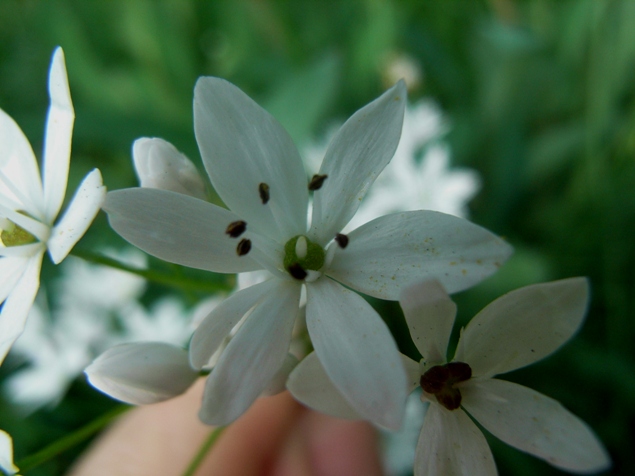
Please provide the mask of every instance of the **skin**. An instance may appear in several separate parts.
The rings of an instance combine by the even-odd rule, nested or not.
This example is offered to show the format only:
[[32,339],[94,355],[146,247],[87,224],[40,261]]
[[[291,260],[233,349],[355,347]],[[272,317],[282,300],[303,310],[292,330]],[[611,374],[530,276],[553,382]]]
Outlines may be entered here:
[[[375,429],[366,423],[340,420],[310,411],[294,401],[287,391],[276,396],[258,399],[248,412],[226,429],[207,456],[195,475],[260,476],[295,476],[382,475]],[[181,475],[211,430],[198,421],[197,414],[201,399],[204,381],[200,380],[185,394],[166,402],[133,409],[113,424],[93,445],[69,473],[69,476],[130,476]]]

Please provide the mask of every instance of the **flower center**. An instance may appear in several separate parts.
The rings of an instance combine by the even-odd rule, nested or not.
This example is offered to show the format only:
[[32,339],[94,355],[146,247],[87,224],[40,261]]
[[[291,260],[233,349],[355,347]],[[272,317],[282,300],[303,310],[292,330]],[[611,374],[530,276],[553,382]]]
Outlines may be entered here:
[[308,274],[308,270],[318,271],[324,265],[325,257],[324,249],[319,245],[311,241],[303,235],[299,235],[290,239],[285,245],[285,253],[283,261],[284,268],[296,279],[303,280]]
[[1,230],[0,236],[1,244],[7,247],[18,246],[33,243],[38,241],[36,237],[18,225],[7,219],[8,225],[6,228]]
[[423,390],[428,393],[433,394],[441,405],[450,410],[454,410],[459,408],[461,403],[461,394],[459,389],[454,387],[455,384],[471,379],[472,371],[468,364],[461,362],[451,362],[444,365],[435,366],[431,368],[422,375],[420,379],[420,384]]

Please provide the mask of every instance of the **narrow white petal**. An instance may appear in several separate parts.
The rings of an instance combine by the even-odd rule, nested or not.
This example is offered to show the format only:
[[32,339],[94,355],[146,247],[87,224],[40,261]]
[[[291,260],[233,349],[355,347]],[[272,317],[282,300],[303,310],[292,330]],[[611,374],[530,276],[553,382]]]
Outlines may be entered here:
[[20,336],[24,329],[25,323],[39,287],[39,276],[42,260],[43,252],[29,258],[24,265],[24,271],[6,299],[0,312],[0,365],[16,339]]
[[501,239],[485,229],[463,219],[433,211],[415,211],[386,215],[364,225],[350,233],[348,246],[344,249],[338,248],[326,274],[359,291],[382,299],[397,300],[402,289],[408,284],[425,279],[437,279],[449,293],[458,292],[476,284],[495,272],[510,255],[513,249]]
[[278,281],[277,287],[263,299],[248,317],[222,354],[216,366],[208,378],[205,389],[199,417],[204,423],[212,425],[226,425],[232,422],[245,412],[254,401],[268,386],[274,376],[284,363],[288,350],[295,318],[298,312],[300,288],[297,284],[289,281]]
[[4,257],[0,259],[0,303],[5,300],[20,278],[24,271],[29,260],[29,257]]
[[13,463],[13,444],[12,439],[10,435],[4,431],[0,430],[0,470],[10,475],[16,474],[19,470]]
[[306,313],[307,327],[317,355],[333,383],[355,410],[364,418],[386,429],[398,429],[401,425],[407,392],[407,380],[399,352],[390,331],[377,313],[362,297],[327,278],[323,278],[307,285],[307,300]]
[[141,187],[155,188],[177,192],[201,199],[206,200],[207,196],[203,180],[195,166],[185,155],[181,153],[170,143],[160,138],[140,138],[133,143],[133,159],[135,168]]
[[96,359],[85,371],[89,382],[100,391],[116,399],[127,403],[139,405],[159,402],[172,398],[185,392],[194,382],[198,378],[198,373],[190,367],[186,350],[173,345],[161,342],[139,342],[122,344],[110,348]]
[[286,357],[282,365],[274,375],[268,385],[261,394],[263,396],[271,396],[276,395],[286,390],[286,383],[290,374],[298,364],[298,358],[289,353]]
[[70,159],[73,125],[75,116],[70,94],[63,50],[58,47],[54,52],[49,75],[49,86],[50,104],[47,121],[43,162],[44,200],[46,219],[48,223],[52,223],[60,210],[66,191]]
[[414,469],[414,476],[496,476],[497,472],[493,456],[484,435],[461,409],[450,411],[436,404],[431,404],[426,414],[423,427],[417,445]]
[[363,418],[343,396],[328,377],[316,353],[312,352],[300,362],[290,375],[286,386],[296,400],[315,410],[338,418],[358,420]]
[[407,287],[401,294],[400,303],[414,343],[425,361],[433,365],[445,362],[447,358],[447,348],[456,315],[456,305],[449,297],[441,284],[435,280],[427,280]]
[[36,242],[25,245],[14,246],[8,247],[0,247],[0,257],[17,258],[28,258],[37,254],[41,252],[47,248],[42,242]]
[[60,221],[54,227],[47,245],[52,260],[56,265],[65,258],[73,247],[85,233],[90,226],[105,200],[106,194],[106,188],[103,184],[101,174],[98,169],[94,169],[83,180]]
[[341,231],[355,213],[368,189],[392,158],[399,142],[403,122],[407,93],[404,81],[398,83],[375,100],[356,112],[342,127],[334,137],[328,148],[319,173],[328,177],[321,188],[314,193],[311,233],[319,243],[325,244]]
[[567,471],[579,473],[595,473],[608,469],[611,464],[608,454],[600,441],[585,423],[567,410],[558,402],[529,388],[513,383],[495,379],[472,380],[461,387],[462,405],[481,424],[490,432],[508,444],[545,460],[555,466]]
[[44,220],[43,199],[42,185],[37,162],[30,144],[20,128],[10,116],[0,109],[0,194],[5,196],[22,205],[21,209],[38,220]]
[[[308,197],[307,179],[299,153],[288,134],[274,118],[234,85],[220,78],[202,77],[197,82],[194,95],[194,119],[196,136],[206,170],[216,191],[231,210],[251,224],[254,230],[283,242],[296,235],[305,233]],[[269,186],[269,201],[264,205],[259,192],[261,182]]]
[[262,299],[277,288],[277,280],[272,279],[267,281],[236,292],[212,310],[204,319],[195,331],[190,344],[190,362],[193,367],[199,369],[206,366],[227,335],[246,313]]
[[533,363],[549,355],[565,343],[580,327],[584,318],[588,300],[588,283],[586,278],[572,278],[563,280],[527,286],[504,295],[490,304],[472,319],[462,333],[454,360],[466,362],[471,366],[473,376],[490,376],[510,371]]
[[[233,273],[261,269],[261,266],[248,256],[238,256],[236,250],[239,240],[229,237],[225,232],[228,225],[240,218],[227,210],[204,201],[170,191],[142,188],[131,188],[108,193],[103,209],[108,213],[110,223],[113,229],[129,242],[150,254],[164,260],[185,266],[223,273]],[[250,225],[247,221],[247,232],[240,237],[249,236]]]

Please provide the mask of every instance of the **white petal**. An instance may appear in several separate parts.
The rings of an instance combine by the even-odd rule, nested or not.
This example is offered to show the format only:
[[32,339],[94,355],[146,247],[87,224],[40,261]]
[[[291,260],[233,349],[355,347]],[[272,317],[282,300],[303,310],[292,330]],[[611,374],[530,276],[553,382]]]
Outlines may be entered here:
[[9,198],[13,201],[21,204],[21,209],[28,214],[39,220],[45,220],[43,205],[43,196],[41,180],[36,159],[30,144],[20,128],[10,116],[0,109],[0,194]]
[[362,297],[327,278],[322,278],[307,286],[307,300],[306,313],[307,327],[316,353],[330,379],[354,409],[364,418],[386,429],[398,429],[401,425],[407,392],[407,380],[398,349],[390,332],[380,316]]
[[435,280],[427,280],[407,287],[401,294],[400,303],[413,341],[426,363],[433,365],[446,362],[447,357],[447,348],[456,315],[456,305],[449,297],[441,284]]
[[23,273],[29,261],[29,258],[19,257],[4,257],[0,259],[0,302],[4,301],[12,290]]
[[511,254],[512,248],[502,240],[485,229],[463,219],[433,211],[413,211],[383,216],[364,225],[350,233],[348,246],[344,249],[338,248],[331,264],[326,273],[350,287],[366,294],[383,299],[397,300],[403,287],[415,281],[426,279],[438,279],[448,293],[455,293],[474,285],[494,273]]
[[[230,209],[249,223],[253,229],[284,243],[293,236],[305,233],[308,197],[307,179],[299,153],[288,134],[274,118],[234,85],[220,78],[204,77],[197,81],[194,96],[194,119],[196,136],[206,170],[216,191]],[[267,204],[263,204],[259,192],[260,183],[268,184],[270,198]]]
[[471,380],[461,387],[462,405],[481,424],[490,432],[505,442],[521,450],[543,459],[555,466],[567,471],[582,473],[596,473],[609,468],[611,464],[609,456],[600,441],[585,423],[567,410],[558,402],[529,388],[509,382],[493,379]]
[[43,161],[44,199],[44,204],[46,208],[46,219],[48,223],[52,223],[57,215],[62,205],[66,191],[70,159],[74,114],[70,93],[63,51],[59,46],[54,52],[49,75],[49,93],[51,102],[48,113]]
[[415,476],[496,476],[497,472],[494,460],[488,444],[483,434],[465,413],[461,409],[450,411],[436,404],[431,404],[427,412],[417,446],[414,469]]
[[300,362],[290,375],[287,383],[287,387],[297,401],[315,410],[338,418],[358,420],[363,418],[344,397],[337,389],[327,375],[316,353],[312,352]]
[[0,430],[0,470],[10,475],[16,474],[19,470],[13,463],[13,444],[12,439],[9,434],[4,431]]
[[[163,260],[190,267],[225,273],[231,273],[261,269],[261,266],[248,256],[238,256],[236,250],[238,240],[229,237],[225,232],[228,225],[240,218],[227,210],[204,201],[170,191],[140,188],[132,188],[108,193],[103,209],[109,214],[109,221],[113,229],[128,241],[146,252]],[[247,222],[247,231],[241,238],[249,235],[249,222]]]
[[29,258],[24,266],[24,271],[5,301],[0,312],[0,365],[14,342],[20,335],[24,329],[25,323],[39,287],[39,276],[42,260],[43,253],[39,253]]
[[204,423],[212,425],[227,425],[244,413],[258,396],[267,388],[272,379],[283,364],[286,358],[295,318],[298,312],[300,286],[290,281],[278,281],[278,286],[267,295],[252,312],[222,354],[216,366],[208,378],[205,389],[199,417]]
[[47,245],[52,260],[56,265],[65,258],[73,247],[85,233],[90,226],[105,200],[106,194],[106,188],[103,184],[101,174],[98,169],[94,169],[83,180],[61,219],[53,229]]
[[549,355],[565,343],[579,328],[583,322],[588,300],[588,283],[586,278],[572,278],[563,280],[527,286],[504,295],[490,304],[472,319],[462,333],[454,360],[466,362],[471,366],[473,376],[490,376],[510,371],[533,363]]
[[194,382],[199,374],[190,367],[186,350],[166,343],[158,342],[137,342],[117,345],[109,349],[97,358],[85,371],[89,382],[100,391],[118,400],[128,403],[137,405],[155,403],[172,398],[185,392]]
[[181,153],[170,143],[160,138],[140,138],[133,143],[133,157],[136,174],[139,178],[141,187],[164,189],[192,196],[206,201],[207,196],[203,180],[195,166],[185,155]]
[[286,383],[290,374],[298,364],[298,358],[289,353],[286,357],[282,365],[274,375],[266,388],[261,394],[263,396],[272,396],[280,393],[286,390]]
[[261,300],[276,289],[278,285],[278,280],[272,279],[267,281],[236,292],[221,303],[208,314],[194,332],[190,345],[190,362],[193,367],[199,369],[208,365],[210,360],[225,338],[245,314]]
[[311,233],[316,240],[324,245],[340,232],[356,212],[368,189],[392,158],[399,142],[403,122],[407,93],[404,81],[398,83],[375,100],[356,112],[342,127],[334,137],[328,148],[319,173],[328,177],[320,189],[314,193]]

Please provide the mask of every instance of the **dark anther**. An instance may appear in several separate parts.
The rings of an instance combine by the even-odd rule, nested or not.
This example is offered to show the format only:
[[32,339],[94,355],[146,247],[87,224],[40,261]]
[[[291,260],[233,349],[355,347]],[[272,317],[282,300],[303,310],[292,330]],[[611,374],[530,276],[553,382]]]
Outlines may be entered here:
[[270,187],[265,183],[260,183],[258,187],[259,195],[261,200],[263,204],[265,204],[269,201],[270,197],[270,192],[269,194]]
[[338,233],[335,237],[335,240],[339,246],[343,249],[346,248],[349,242],[349,239],[347,235],[341,234]]
[[421,376],[420,380],[420,384],[423,390],[428,393],[434,394],[437,400],[441,405],[450,410],[454,410],[460,407],[462,397],[459,389],[454,387],[455,384],[471,379],[472,371],[468,364],[461,362],[452,362],[447,364],[432,367]]
[[292,277],[299,280],[303,280],[307,275],[308,274],[302,267],[302,266],[297,263],[295,263],[288,266],[288,271]]
[[425,392],[435,394],[443,390],[449,379],[449,369],[445,366],[434,366],[422,375],[420,379],[420,385]]
[[236,238],[245,232],[246,228],[246,222],[241,220],[230,223],[227,227],[225,233],[229,235],[232,238]]
[[242,256],[247,254],[251,249],[251,242],[249,239],[243,238],[238,244],[236,250],[238,256]]
[[319,174],[315,174],[311,179],[308,185],[308,189],[312,191],[314,191],[320,189],[328,176],[325,174],[321,175]]

